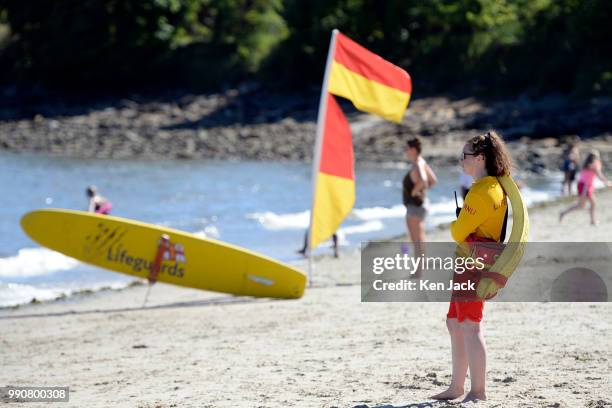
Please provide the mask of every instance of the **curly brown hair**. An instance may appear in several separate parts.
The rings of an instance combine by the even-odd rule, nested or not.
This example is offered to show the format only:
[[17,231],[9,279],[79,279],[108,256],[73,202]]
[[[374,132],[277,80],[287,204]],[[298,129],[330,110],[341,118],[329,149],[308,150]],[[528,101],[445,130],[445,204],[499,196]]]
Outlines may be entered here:
[[499,134],[496,131],[492,130],[484,134],[473,137],[466,143],[471,146],[471,149],[475,155],[482,155],[485,159],[485,165],[488,175],[498,177],[511,174],[511,171],[514,166],[512,159],[508,151],[505,143]]

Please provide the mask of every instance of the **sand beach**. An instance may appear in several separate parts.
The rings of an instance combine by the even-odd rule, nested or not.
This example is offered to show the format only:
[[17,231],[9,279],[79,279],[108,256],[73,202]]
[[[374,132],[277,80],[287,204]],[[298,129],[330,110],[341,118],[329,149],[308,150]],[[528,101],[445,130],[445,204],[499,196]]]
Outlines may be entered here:
[[[70,386],[70,401],[56,406],[93,407],[124,406],[147,407],[288,407],[428,407],[458,406],[460,402],[436,402],[429,398],[450,382],[450,347],[445,325],[446,303],[361,303],[360,298],[360,253],[343,253],[340,259],[326,258],[316,261],[313,285],[300,300],[286,301],[234,297],[159,284],[153,287],[146,307],[142,308],[146,285],[137,285],[124,289],[0,311],[1,355],[0,385]],[[483,407],[611,407],[612,353],[609,336],[612,325],[611,303],[536,303],[489,303],[485,310],[484,326],[488,347],[488,401],[477,404]],[[589,227],[587,211],[571,215],[559,225],[557,213],[569,203],[568,199],[530,209],[531,241],[542,242],[570,240],[577,242],[609,242],[612,225],[612,189],[599,192],[599,226]],[[428,235],[429,241],[448,241],[448,229],[440,228]]]
[[[460,407],[612,408],[612,182],[606,179],[612,160],[612,106],[611,1],[506,1],[346,2],[153,0],[119,1],[0,2],[0,185],[4,187],[0,215],[0,406],[180,408],[223,407],[428,408]],[[63,401],[14,401],[16,388],[35,398],[52,387]],[[455,304],[469,290],[496,297],[483,303]],[[577,198],[596,204],[597,224],[586,208],[569,213]],[[469,267],[481,254],[487,265]],[[302,256],[310,248],[314,263]]]

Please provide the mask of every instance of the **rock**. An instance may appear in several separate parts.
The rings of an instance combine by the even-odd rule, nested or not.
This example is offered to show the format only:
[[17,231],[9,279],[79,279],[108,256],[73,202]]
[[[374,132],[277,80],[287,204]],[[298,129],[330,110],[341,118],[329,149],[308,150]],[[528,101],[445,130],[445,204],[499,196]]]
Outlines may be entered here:
[[[251,84],[222,94],[208,95],[171,95],[157,99],[132,96],[128,99],[100,100],[88,104],[50,103],[35,106],[23,105],[0,106],[0,150],[44,152],[77,157],[124,158],[138,157],[153,159],[169,157],[184,159],[217,158],[237,158],[261,160],[311,160],[316,130],[318,90],[296,96],[274,94]],[[375,116],[357,112],[347,103],[341,104],[351,123],[356,158],[361,161],[404,161],[405,140],[416,135],[424,136],[424,154],[435,165],[456,164],[458,152],[466,139],[494,127],[508,140],[522,140],[510,150],[522,167],[535,172],[558,168],[561,146],[578,136],[592,140],[605,159],[611,154],[612,98],[602,98],[584,101],[553,95],[535,101],[524,96],[516,99],[483,103],[472,98],[452,100],[442,97],[435,97],[413,100],[401,124],[387,122]]]

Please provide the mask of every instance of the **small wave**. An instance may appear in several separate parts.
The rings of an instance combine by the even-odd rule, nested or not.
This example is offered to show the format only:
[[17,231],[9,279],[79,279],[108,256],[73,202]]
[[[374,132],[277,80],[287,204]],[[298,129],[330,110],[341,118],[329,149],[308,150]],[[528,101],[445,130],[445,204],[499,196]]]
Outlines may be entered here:
[[[364,221],[385,219],[392,218],[403,218],[406,213],[406,208],[400,204],[390,207],[379,207],[381,206],[353,210],[352,213],[353,217],[359,220],[364,220]],[[455,203],[451,200],[446,200],[428,204],[427,206],[429,214],[439,215],[454,214],[455,208]]]
[[0,258],[0,277],[27,277],[44,275],[53,273],[59,271],[68,270],[77,266],[80,263],[76,260],[54,251],[44,248],[24,248],[19,250],[16,256],[4,258]]
[[298,213],[278,214],[271,212],[253,213],[247,215],[247,218],[255,220],[265,228],[271,230],[298,229],[305,229],[308,227],[310,220],[310,211],[306,210]]
[[455,211],[456,205],[454,200],[446,200],[437,202],[428,205],[428,210],[429,214],[436,216],[444,216],[450,214],[455,215]]
[[213,226],[206,226],[204,230],[193,232],[193,234],[199,237],[204,238],[215,238],[215,239],[220,237],[220,233],[217,227]]
[[12,283],[0,283],[0,307],[11,307],[36,302],[42,302],[60,299],[75,295],[106,290],[117,290],[122,289],[131,285],[133,281],[115,281],[113,282],[101,282],[91,285],[68,287],[52,286],[54,287],[41,287],[24,284]]
[[216,222],[218,218],[217,216],[213,216],[209,218],[204,217],[198,218],[188,218],[176,220],[168,221],[170,220],[159,221],[152,224],[155,225],[177,229],[189,229],[189,227],[198,226],[196,227],[202,226],[208,224],[212,222]]
[[[349,226],[340,229],[346,234],[378,231],[384,229],[384,225],[379,221],[387,219],[399,219],[405,216],[405,208],[401,203],[390,207],[378,206],[353,209],[349,219],[366,222],[362,224]],[[271,212],[263,212],[248,214],[247,218],[256,221],[268,230],[303,230],[308,228],[309,223],[310,211],[306,210],[301,212],[282,214]],[[449,222],[455,219],[455,199],[445,199],[428,204],[428,225],[436,225]],[[523,187],[522,192],[527,207],[536,203],[550,200],[556,197],[555,193],[550,191],[535,190],[528,187]],[[371,225],[367,222],[378,222]]]
[[[298,213],[277,214],[273,212],[265,212],[248,214],[246,218],[255,220],[265,228],[269,230],[302,229],[308,228],[310,220],[310,211],[306,210]],[[378,206],[354,209],[351,213],[350,218],[360,221],[373,221],[385,219],[401,218],[405,216],[405,207],[400,204],[390,207]],[[434,213],[449,214],[454,214],[454,202],[448,201],[431,204],[430,211]],[[374,228],[372,224],[361,224],[364,225],[370,225],[366,228]],[[373,231],[378,230],[377,226]]]
[[521,190],[521,194],[523,197],[526,206],[530,206],[534,204],[548,201],[552,200],[558,196],[560,196],[558,192],[543,191],[539,190],[535,190],[525,186]]
[[348,226],[347,227],[343,227],[338,230],[338,236],[344,236],[352,234],[358,234],[371,232],[375,231],[379,231],[384,229],[384,224],[378,220],[370,221],[361,224]]
[[58,289],[42,288],[38,288],[28,285],[12,283],[0,284],[0,307],[9,307],[32,302],[34,299],[38,301],[46,301],[56,299],[66,295],[67,294],[62,294],[62,291]]
[[380,206],[367,208],[355,209],[352,212],[352,214],[356,219],[364,221],[376,220],[388,218],[400,218],[404,216],[406,212],[404,205],[396,205],[390,208]]
[[[349,246],[350,244],[349,240],[347,239],[347,235],[358,234],[362,234],[377,231],[383,230],[385,228],[383,223],[378,220],[370,221],[355,225],[352,225],[340,228],[337,232],[339,246]],[[329,239],[324,242],[320,244],[320,247],[325,248],[333,246],[331,239]]]

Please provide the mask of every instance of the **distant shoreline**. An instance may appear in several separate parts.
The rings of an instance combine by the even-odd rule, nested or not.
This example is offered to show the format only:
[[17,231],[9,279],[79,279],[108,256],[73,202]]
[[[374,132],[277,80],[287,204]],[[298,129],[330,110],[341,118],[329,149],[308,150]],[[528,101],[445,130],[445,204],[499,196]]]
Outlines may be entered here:
[[[108,100],[84,105],[56,103],[43,103],[36,105],[0,106],[0,150],[15,152],[32,152],[64,157],[161,160],[170,159],[232,159],[310,161],[314,144],[318,96],[312,92],[306,95],[278,95],[255,87],[228,91],[222,94],[177,96],[157,99],[130,98]],[[424,154],[433,164],[454,164],[462,144],[468,137],[495,127],[511,144],[516,161],[522,170],[540,172],[546,168],[558,169],[562,146],[578,134],[587,144],[599,148],[605,161],[612,157],[612,98],[598,98],[576,101],[568,97],[555,95],[536,99],[522,97],[494,102],[486,102],[472,98],[452,99],[444,96],[416,99],[411,102],[402,124],[394,124],[370,115],[357,112],[347,103],[342,105],[352,126],[355,154],[357,162],[402,162],[406,138],[420,135],[424,141]]]

